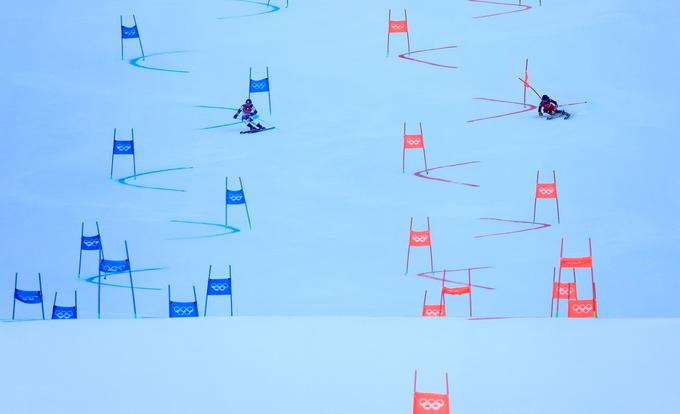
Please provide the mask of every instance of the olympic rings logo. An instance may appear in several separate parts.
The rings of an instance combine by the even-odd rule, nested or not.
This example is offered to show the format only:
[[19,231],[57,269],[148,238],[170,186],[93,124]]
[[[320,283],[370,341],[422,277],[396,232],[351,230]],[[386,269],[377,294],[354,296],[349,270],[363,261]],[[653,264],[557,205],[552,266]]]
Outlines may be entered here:
[[445,403],[443,399],[439,398],[438,399],[432,398],[421,398],[418,403],[424,410],[429,411],[437,411],[444,407]]
[[116,147],[117,151],[122,152],[130,152],[132,145],[130,144],[116,144]]
[[393,23],[389,26],[394,30],[404,30],[406,26],[405,24],[401,23]]
[[425,310],[425,316],[431,317],[432,316],[442,316],[442,311],[439,309],[431,309],[431,308]]
[[424,243],[428,241],[429,237],[428,235],[414,235],[410,238],[416,243]]
[[579,314],[584,314],[589,313],[593,311],[593,305],[591,304],[575,304],[571,306],[572,311]]
[[259,90],[263,90],[266,88],[267,84],[268,83],[264,81],[261,81],[257,82],[251,82],[251,88],[254,89]]
[[539,188],[538,190],[541,195],[550,195],[554,194],[555,191],[554,188]]
[[16,296],[19,301],[26,303],[39,303],[42,297],[38,294],[29,294],[31,295],[23,294],[19,294]]
[[128,265],[126,264],[122,264],[120,265],[102,265],[101,268],[102,271],[109,273],[121,272],[129,269]]
[[421,142],[421,140],[419,139],[407,139],[407,144],[411,146],[415,146],[420,144]]
[[195,311],[195,306],[191,305],[173,305],[172,309],[174,314],[179,316],[182,317],[186,317],[192,315]]
[[228,287],[228,283],[213,283],[215,282],[211,283],[210,289],[217,292],[222,292],[226,291]]
[[242,195],[230,195],[229,198],[232,201],[240,201],[245,197]]
[[74,315],[74,312],[69,310],[65,310],[63,311],[59,311],[55,313],[55,317],[58,319],[72,319]]
[[559,288],[559,294],[562,295],[570,295],[575,293],[575,290],[573,286],[565,287],[564,288],[563,286]]
[[100,244],[100,241],[97,239],[91,239],[89,240],[83,240],[83,244],[87,247],[91,247],[96,246]]

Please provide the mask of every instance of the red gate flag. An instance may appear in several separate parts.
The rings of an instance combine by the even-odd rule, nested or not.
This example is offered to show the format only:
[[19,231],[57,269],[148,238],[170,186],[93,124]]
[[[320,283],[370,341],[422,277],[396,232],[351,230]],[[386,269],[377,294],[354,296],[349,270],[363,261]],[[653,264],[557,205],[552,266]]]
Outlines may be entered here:
[[414,231],[412,227],[413,227],[413,218],[411,218],[409,230],[409,239],[407,253],[406,274],[408,274],[410,259],[410,251],[412,247],[428,247],[429,249],[430,258],[431,272],[434,272],[433,258],[432,249],[430,227],[430,221],[428,216],[427,218],[427,230],[419,231]]
[[408,28],[408,24],[406,10],[404,10],[404,20],[391,20],[391,9],[388,12],[388,27],[387,50],[387,54],[389,57],[390,45],[390,34],[405,33],[407,38],[407,43],[408,53],[411,54],[410,47],[410,41]]
[[533,212],[533,222],[536,223],[537,199],[554,199],[556,204],[557,223],[560,224],[560,213],[556,182],[556,174],[553,169],[553,183],[539,183],[540,175],[540,171],[537,171],[536,181],[535,198]]
[[584,257],[564,257],[560,258],[560,268],[592,268],[592,256],[586,256]]
[[596,318],[596,302],[593,298],[589,300],[570,300],[568,303],[568,318]]
[[425,147],[422,127],[422,123],[419,123],[420,134],[406,134],[406,123],[404,123],[403,134],[403,140],[402,163],[402,172],[405,172],[405,165],[406,149],[422,149],[425,169],[426,174],[429,174],[427,163]]
[[424,148],[424,142],[422,134],[404,134],[404,149],[415,149]]
[[430,230],[426,230],[424,231],[411,231],[409,239],[409,245],[413,247],[427,246],[431,246]]
[[535,197],[541,199],[546,199],[557,198],[557,191],[555,183],[545,183],[541,184],[537,184],[536,189],[536,193]]
[[577,299],[577,294],[576,283],[570,282],[564,283],[554,282],[553,285],[553,293],[552,295],[553,299]]
[[445,374],[446,392],[444,393],[422,392],[417,391],[417,371],[415,371],[414,378],[414,385],[413,390],[414,394],[413,401],[413,414],[450,414],[450,402],[448,378],[448,373]]
[[407,20],[389,20],[389,25],[388,29],[389,33],[404,33],[408,32],[408,25]]
[[449,395],[444,394],[421,392],[414,392],[413,414],[430,414],[434,413],[443,414],[450,414],[449,401]]
[[436,305],[424,305],[422,311],[422,317],[446,317],[446,308],[444,304],[438,304]]
[[470,286],[464,286],[460,287],[443,287],[442,290],[442,295],[460,295],[469,294],[471,291]]

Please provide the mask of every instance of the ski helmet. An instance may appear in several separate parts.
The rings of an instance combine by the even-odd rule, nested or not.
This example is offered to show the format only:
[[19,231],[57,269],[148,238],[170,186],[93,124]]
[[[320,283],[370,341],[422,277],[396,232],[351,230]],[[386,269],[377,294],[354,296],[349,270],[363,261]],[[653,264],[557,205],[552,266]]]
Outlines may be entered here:
[[548,101],[550,98],[549,99],[548,95],[543,95],[541,99],[543,100],[541,101]]
[[247,99],[246,99],[245,103],[248,104],[252,104],[252,102],[250,98],[249,98]]

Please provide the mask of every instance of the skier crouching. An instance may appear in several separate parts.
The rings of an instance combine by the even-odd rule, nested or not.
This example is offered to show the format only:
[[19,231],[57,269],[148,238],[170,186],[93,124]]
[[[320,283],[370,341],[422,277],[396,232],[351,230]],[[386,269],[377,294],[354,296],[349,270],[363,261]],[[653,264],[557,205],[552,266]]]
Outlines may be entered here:
[[251,99],[246,99],[245,103],[239,108],[237,112],[233,117],[235,120],[241,113],[241,121],[245,123],[249,128],[251,132],[258,129],[266,129],[258,122],[255,127],[252,123],[255,122],[255,116],[258,112],[252,103]]
[[549,115],[548,119],[551,119],[557,116],[564,115],[564,119],[568,119],[570,117],[569,113],[563,110],[558,110],[558,105],[556,101],[552,99],[547,95],[543,95],[540,103],[538,109],[539,116],[543,117],[543,112]]

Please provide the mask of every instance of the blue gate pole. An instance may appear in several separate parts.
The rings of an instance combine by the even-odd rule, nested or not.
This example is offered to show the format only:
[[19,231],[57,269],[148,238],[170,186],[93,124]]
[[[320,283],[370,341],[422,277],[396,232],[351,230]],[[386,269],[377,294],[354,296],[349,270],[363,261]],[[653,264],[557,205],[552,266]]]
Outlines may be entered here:
[[15,320],[15,315],[16,297],[16,290],[17,286],[18,272],[15,272],[15,282],[13,296],[13,303],[12,320]]
[[231,269],[231,265],[229,265],[229,269],[230,289],[230,314],[233,318],[233,282]]
[[45,320],[44,307],[44,298],[42,289],[41,276],[40,272],[38,273],[39,279],[39,285],[41,302],[42,318],[44,320]]
[[131,266],[128,249],[127,241],[125,241],[126,257],[127,257],[128,265],[128,269],[130,281],[131,291],[133,303],[133,308],[134,316],[135,320],[137,317],[136,300],[135,302],[134,288],[132,276]]
[[240,176],[239,178],[240,185],[244,196],[244,204],[246,212],[249,225],[249,229],[252,230],[252,228],[251,221],[247,204],[247,199],[243,190],[243,186],[242,181]]
[[267,66],[266,71],[267,76],[268,94],[269,106],[270,116],[272,112],[271,109],[271,97],[270,92],[271,86],[268,68]]
[[84,228],[84,222],[82,222],[81,225],[81,229],[80,248],[79,261],[78,274],[78,278],[80,278],[81,274],[82,253],[82,243]]
[[210,281],[211,271],[212,265],[210,265],[209,268],[208,283],[206,291],[205,305],[204,308],[204,317],[206,316],[207,312],[207,307],[209,292],[210,285]]
[[113,142],[113,146],[112,151],[111,162],[110,177],[112,180],[113,168],[115,152],[115,148],[116,132],[116,128],[114,128]]
[[141,36],[139,30],[139,28],[137,24],[135,15],[133,13],[133,18],[135,26],[137,31],[137,35],[140,46],[141,51],[142,55],[142,60],[145,60],[145,56],[141,40]]

